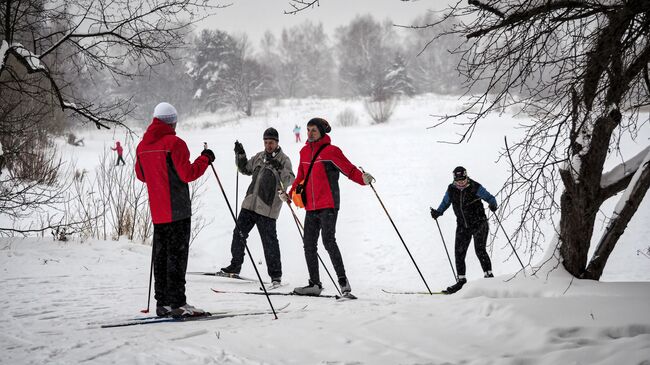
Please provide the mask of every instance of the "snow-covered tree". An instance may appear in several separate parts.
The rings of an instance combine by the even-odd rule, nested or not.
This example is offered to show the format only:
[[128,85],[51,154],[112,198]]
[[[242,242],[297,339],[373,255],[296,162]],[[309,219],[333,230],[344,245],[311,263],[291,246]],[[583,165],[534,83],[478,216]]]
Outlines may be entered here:
[[264,86],[268,83],[266,69],[257,61],[250,56],[249,44],[245,36],[239,40],[225,32],[217,30],[203,30],[197,40],[193,49],[194,58],[188,64],[188,74],[193,78],[195,86],[194,98],[213,111],[222,107],[229,107],[242,112],[248,116],[252,115],[253,101],[261,98],[264,92]]
[[413,85],[413,80],[409,74],[406,63],[403,57],[400,53],[396,53],[392,63],[388,68],[385,77],[384,75],[385,84],[384,88],[394,95],[401,95],[410,97],[415,94],[415,88]]
[[[633,138],[649,124],[639,121],[639,109],[650,104],[650,2],[646,0],[618,0],[605,2],[508,0],[500,2],[473,0],[467,5],[454,7],[446,15],[458,17],[459,23],[441,34],[461,35],[467,42],[459,49],[462,59],[458,66],[466,81],[466,89],[483,80],[485,86],[458,116],[470,117],[470,124],[460,141],[470,137],[478,122],[490,112],[501,112],[507,107],[514,106],[533,117],[533,122],[527,125],[525,138],[514,143],[506,141],[504,157],[511,161],[512,176],[504,186],[502,212],[507,212],[508,202],[523,193],[525,200],[510,208],[521,212],[518,236],[520,245],[536,245],[542,241],[539,226],[559,210],[558,247],[549,248],[558,251],[564,267],[576,277],[599,279],[609,256],[650,186],[649,147],[610,172],[603,172],[605,160],[617,155],[619,138],[626,133]],[[604,201],[625,191],[592,257],[588,256],[597,215]]]
[[194,93],[194,98],[204,105],[214,111],[217,108],[227,105],[226,99],[228,97],[225,91],[229,79],[232,79],[232,74],[235,70],[239,51],[236,39],[227,33],[219,30],[211,30],[205,29],[200,33],[195,42],[193,54],[193,58],[188,64],[188,73],[194,81],[195,92]]
[[[410,74],[414,81],[414,85],[417,93],[437,93],[441,94],[462,93],[462,86],[459,80],[459,74],[456,69],[461,57],[453,51],[463,42],[461,38],[450,35],[445,35],[437,37],[435,29],[431,29],[426,25],[436,23],[436,18],[431,12],[417,18],[411,24],[417,29],[409,33],[405,40]],[[451,23],[455,19],[450,19],[446,22]]]
[[331,95],[334,87],[333,76],[334,62],[328,38],[321,23],[317,24],[308,21],[287,29],[283,29],[279,41],[269,32],[262,41],[262,57],[273,73],[273,86],[279,96],[288,98],[295,97],[322,96]]
[[373,83],[370,98],[364,104],[366,110],[375,123],[384,123],[388,121],[393,113],[400,96],[413,96],[415,92],[413,85],[413,81],[408,74],[406,64],[402,56],[398,53],[396,53],[393,63],[387,67],[383,74],[379,74],[375,82]]
[[237,50],[232,68],[226,77],[224,92],[225,96],[224,101],[225,103],[249,116],[253,114],[253,101],[260,99],[264,92],[264,87],[267,82],[266,69],[256,60],[249,56],[248,43],[247,38],[245,36],[237,42]]
[[349,25],[337,29],[337,42],[336,46],[339,66],[338,68],[341,90],[345,96],[370,96],[385,83],[386,71],[389,67],[395,47],[395,34],[389,21],[380,24],[370,15],[356,17]]

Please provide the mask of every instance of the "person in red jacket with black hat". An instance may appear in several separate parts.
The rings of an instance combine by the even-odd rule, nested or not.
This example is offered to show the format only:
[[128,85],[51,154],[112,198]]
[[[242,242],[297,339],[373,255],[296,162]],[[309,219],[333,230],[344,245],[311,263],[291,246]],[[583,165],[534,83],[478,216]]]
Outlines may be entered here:
[[176,317],[203,315],[204,311],[187,304],[185,294],[185,283],[191,227],[191,206],[188,183],[201,177],[215,158],[214,153],[208,149],[204,149],[199,157],[191,164],[188,146],[182,139],[176,136],[177,113],[175,107],[163,101],[155,107],[152,121],[137,147],[135,168],[137,178],[147,185],[151,215],[154,227],[153,242],[153,252],[155,287],[155,298],[157,302],[156,314],[160,316],[170,315]]
[[369,185],[374,179],[370,174],[359,170],[348,160],[339,148],[331,144],[331,139],[327,134],[332,130],[326,119],[314,118],[307,123],[307,130],[308,140],[300,152],[300,160],[297,176],[288,194],[280,193],[281,199],[288,201],[290,196],[294,193],[298,184],[303,182],[309,173],[306,185],[304,186],[306,199],[304,203],[306,211],[303,242],[306,261],[309,273],[309,281],[307,286],[293,289],[295,294],[317,296],[323,291],[319,276],[317,249],[318,234],[322,232],[323,245],[328,252],[338,278],[339,285],[344,296],[350,296],[351,287],[346,274],[341,254],[336,241],[335,232],[337,217],[340,204],[340,194],[338,182],[339,173],[343,173],[349,179],[361,185]]

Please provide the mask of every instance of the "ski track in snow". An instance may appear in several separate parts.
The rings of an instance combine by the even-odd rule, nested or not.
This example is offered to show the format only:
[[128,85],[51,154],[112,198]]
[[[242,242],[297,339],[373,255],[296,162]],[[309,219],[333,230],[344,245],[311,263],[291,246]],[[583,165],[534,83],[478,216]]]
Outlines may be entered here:
[[[341,199],[337,237],[356,300],[341,302],[327,299],[275,296],[270,297],[276,307],[292,303],[275,321],[271,314],[181,323],[164,323],[102,330],[98,324],[138,317],[146,305],[151,247],[122,241],[53,242],[46,238],[0,238],[0,305],[0,344],[2,364],[231,364],[235,365],[370,364],[603,364],[650,364],[650,261],[634,253],[648,245],[650,208],[647,197],[611,257],[603,279],[609,283],[573,280],[559,270],[547,277],[511,277],[519,268],[499,230],[491,255],[497,279],[484,280],[472,248],[467,256],[469,284],[455,296],[391,295],[379,290],[426,290],[373,192],[340,177]],[[280,130],[280,144],[296,166],[300,144],[293,144],[292,127],[320,114],[334,123],[332,139],[354,163],[362,166],[377,178],[376,188],[433,291],[450,285],[452,275],[436,227],[429,216],[428,206],[438,207],[452,170],[457,164],[464,164],[472,175],[494,194],[506,177],[503,162],[495,163],[504,133],[511,139],[516,132],[507,128],[517,121],[502,116],[488,121],[490,128],[479,125],[474,141],[459,147],[434,142],[455,137],[453,128],[423,129],[433,124],[428,116],[433,112],[454,111],[458,104],[448,97],[432,101],[420,96],[399,106],[391,124],[369,127],[363,117],[359,127],[341,128],[333,122],[337,111],[351,105],[362,115],[359,102],[331,101],[286,101],[251,118],[207,130],[196,128],[213,117],[208,115],[180,121],[178,131],[195,157],[205,140],[218,156],[215,165],[228,194],[233,195],[235,176],[232,164],[232,141],[240,139],[249,155],[262,149],[261,134],[268,125]],[[201,233],[190,249],[189,271],[215,271],[227,263],[233,222],[212,176],[208,174],[202,214],[216,221]],[[259,284],[214,277],[187,275],[187,301],[209,311],[259,311],[269,309],[265,296],[211,293],[210,288],[234,291],[257,290]],[[293,219],[285,207],[277,223],[282,250],[285,291],[305,284],[307,279],[302,248]],[[65,144],[61,149],[77,156],[78,167],[92,171],[101,150],[113,145],[114,132],[93,131],[85,136],[84,154]],[[450,209],[440,221],[447,246],[453,259],[454,218]],[[263,258],[256,229],[252,231],[248,241],[256,263]],[[326,295],[336,293],[324,270],[320,269]],[[247,257],[241,275],[256,277]],[[240,177],[240,204],[250,178]],[[622,148],[632,154],[638,146],[629,142]],[[329,266],[329,260],[321,245],[319,252]],[[266,281],[266,265],[257,265]],[[509,232],[515,222],[503,222]],[[647,140],[647,127],[638,140]],[[602,209],[614,207],[616,197]]]

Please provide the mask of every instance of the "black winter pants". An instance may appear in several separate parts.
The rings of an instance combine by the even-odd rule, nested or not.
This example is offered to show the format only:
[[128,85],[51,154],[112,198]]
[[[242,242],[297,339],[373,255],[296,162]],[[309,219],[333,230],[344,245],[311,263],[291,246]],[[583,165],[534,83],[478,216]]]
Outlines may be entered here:
[[120,166],[119,165],[121,161],[123,165],[125,165],[125,161],[122,156],[123,155],[118,155],[118,157],[117,161],[116,166]]
[[305,219],[303,244],[307,266],[309,272],[310,280],[314,283],[320,283],[319,274],[319,266],[317,251],[317,244],[320,232],[322,231],[322,236],[323,244],[329,255],[338,278],[345,278],[346,275],[342,257],[335,238],[336,224],[338,211],[334,209],[320,209],[322,210],[307,211]]
[[464,276],[466,273],[465,257],[472,237],[474,238],[474,245],[475,251],[484,272],[491,270],[491,261],[486,249],[486,243],[489,232],[489,226],[487,221],[483,221],[478,224],[467,228],[460,224],[457,225],[455,241],[455,259],[457,272],[459,276]]
[[154,264],[155,290],[155,298],[157,302],[157,306],[169,306],[176,308],[186,304],[185,287],[185,276],[187,268],[189,246],[191,227],[191,218],[163,224],[154,224],[153,244]]
[[251,230],[256,225],[261,238],[263,248],[269,276],[273,279],[282,277],[281,257],[276,228],[276,219],[267,217],[246,209],[241,209],[240,213],[237,220],[237,225],[241,231],[241,237],[236,226],[233,232],[233,237],[231,247],[231,253],[232,255],[231,264],[239,266],[243,264],[245,253],[245,247],[246,241]]

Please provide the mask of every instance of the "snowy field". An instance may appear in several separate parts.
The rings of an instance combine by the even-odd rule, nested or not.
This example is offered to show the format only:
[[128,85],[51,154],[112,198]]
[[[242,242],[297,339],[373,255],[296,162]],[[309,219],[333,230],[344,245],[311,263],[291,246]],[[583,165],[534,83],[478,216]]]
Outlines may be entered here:
[[[609,260],[601,282],[574,280],[560,269],[535,277],[513,276],[519,267],[502,232],[491,226],[494,242],[491,252],[496,279],[484,279],[472,248],[467,257],[469,283],[457,295],[390,295],[381,290],[425,290],[424,285],[370,187],[359,186],[342,177],[337,238],[356,301],[338,302],[326,298],[270,297],[276,307],[292,303],[275,321],[271,315],[219,319],[214,321],[158,324],[101,330],[96,323],[137,317],[146,305],[151,247],[126,241],[53,242],[48,238],[4,238],[0,240],[0,282],[3,310],[0,316],[0,363],[11,364],[419,364],[650,364],[650,259],[636,253],[650,246],[650,200],[647,196]],[[455,165],[465,165],[470,175],[494,194],[507,177],[505,161],[496,162],[505,135],[512,141],[520,132],[512,128],[522,121],[502,114],[482,123],[469,143],[458,145],[435,143],[440,140],[454,141],[461,127],[450,125],[427,130],[435,121],[429,114],[457,112],[459,104],[454,98],[426,95],[401,103],[389,125],[371,126],[360,102],[335,100],[290,100],[262,107],[254,117],[235,120],[226,116],[206,115],[185,119],[181,107],[177,133],[187,141],[194,159],[206,141],[217,156],[215,166],[233,206],[235,198],[234,140],[241,140],[249,156],[263,149],[261,135],[271,125],[280,131],[280,144],[296,166],[300,144],[294,143],[291,131],[295,123],[303,127],[311,117],[322,116],[333,124],[331,139],[353,163],[372,173],[377,179],[375,186],[433,291],[439,291],[454,281],[435,223],[429,216],[429,207],[439,205]],[[233,222],[212,172],[206,171],[201,215],[213,222],[204,229],[190,248],[189,271],[215,271],[229,262]],[[220,278],[187,276],[188,302],[209,311],[257,311],[269,308],[264,296],[211,293],[210,288],[235,291],[256,290],[259,285]],[[278,221],[285,290],[307,284],[307,274],[300,238],[290,213],[285,206]],[[100,154],[125,136],[122,130],[84,132],[86,147],[62,146],[62,152],[80,168],[94,170]],[[622,156],[627,159],[647,146],[650,135],[647,121],[635,143],[624,137]],[[358,126],[343,128],[336,125],[336,115],[346,107],[354,107],[361,119]],[[258,233],[254,229],[248,242],[263,279],[267,279]],[[439,221],[449,250],[453,247],[455,220],[450,209]],[[598,230],[617,201],[616,197],[605,203]],[[321,268],[325,294],[337,293]],[[239,203],[251,178],[240,176]],[[256,276],[248,257],[241,275]],[[517,222],[506,221],[503,225],[510,233]],[[620,163],[620,158],[609,160],[606,168]],[[329,266],[327,254],[321,247],[320,254]],[[539,260],[544,252],[538,252],[532,262]],[[134,161],[127,157],[127,169]]]

